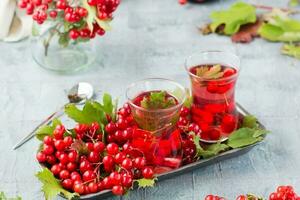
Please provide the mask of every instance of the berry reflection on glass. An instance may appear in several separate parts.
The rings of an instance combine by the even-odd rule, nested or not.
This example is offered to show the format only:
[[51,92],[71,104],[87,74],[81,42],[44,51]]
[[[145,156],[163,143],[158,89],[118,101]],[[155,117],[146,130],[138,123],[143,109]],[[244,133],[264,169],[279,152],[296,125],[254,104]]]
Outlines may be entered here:
[[177,83],[170,80],[156,78],[152,79],[146,79],[132,84],[127,91],[127,96],[132,112],[133,117],[140,128],[134,130],[132,142],[133,147],[142,150],[146,158],[149,163],[147,163],[155,166],[155,173],[161,173],[172,169],[177,168],[181,165],[182,157],[181,139],[179,130],[177,130],[176,125],[179,118],[181,108],[185,99],[185,89]]
[[193,55],[186,60],[186,68],[189,74],[191,81],[192,88],[191,86],[193,100],[192,113],[192,121],[199,125],[201,132],[201,140],[209,142],[213,142],[226,139],[229,134],[237,128],[238,120],[238,115],[236,108],[234,94],[235,96],[235,86],[239,71],[239,58],[235,55],[230,53],[218,51],[208,51],[195,54]]

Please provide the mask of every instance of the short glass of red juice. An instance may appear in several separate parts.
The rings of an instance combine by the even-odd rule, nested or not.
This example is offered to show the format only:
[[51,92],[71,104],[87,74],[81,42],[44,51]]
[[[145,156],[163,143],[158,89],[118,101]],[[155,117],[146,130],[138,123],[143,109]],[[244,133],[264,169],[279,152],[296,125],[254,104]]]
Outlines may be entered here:
[[182,157],[181,138],[179,130],[177,130],[176,125],[179,118],[181,108],[186,98],[186,92],[184,87],[177,83],[171,80],[159,78],[150,78],[133,83],[127,89],[126,94],[134,120],[138,123],[138,129],[134,129],[133,138],[131,144],[133,147],[142,151],[147,160],[147,164],[154,166],[154,169],[157,174],[177,168],[181,165]]
[[190,77],[191,83],[191,90],[193,99],[192,112],[192,121],[198,124],[201,130],[200,136],[202,141],[211,143],[219,141],[223,141],[227,139],[230,133],[237,129],[238,121],[238,114],[236,109],[235,96],[235,87],[239,72],[240,61],[239,57],[232,53],[223,51],[204,51],[192,55],[186,59],[185,67]]

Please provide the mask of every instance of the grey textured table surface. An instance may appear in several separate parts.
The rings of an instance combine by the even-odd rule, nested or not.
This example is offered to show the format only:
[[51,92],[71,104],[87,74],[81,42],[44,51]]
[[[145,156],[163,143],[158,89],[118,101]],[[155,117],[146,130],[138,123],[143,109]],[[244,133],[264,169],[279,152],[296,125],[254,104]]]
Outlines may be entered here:
[[[73,75],[58,75],[44,70],[36,65],[32,59],[28,40],[17,43],[0,43],[0,86],[1,94],[0,103],[1,107],[0,118],[0,191],[4,191],[10,195],[20,195],[26,200],[36,200],[43,199],[39,183],[34,176],[39,167],[35,160],[35,153],[38,143],[34,139],[16,151],[11,150],[13,145],[43,119],[66,101],[64,90],[70,87],[78,81],[89,81],[95,86],[98,96],[105,90],[124,99],[124,92],[126,85],[133,81],[141,78],[158,76],[174,79],[188,87],[189,81],[183,67],[184,58],[195,51],[205,48],[228,49],[236,51],[242,59],[242,69],[237,88],[237,100],[260,119],[272,132],[265,142],[257,147],[247,154],[228,160],[158,183],[156,188],[148,189],[143,189],[131,192],[124,199],[174,199],[190,199],[199,200],[209,193],[221,194],[232,200],[239,193],[251,192],[262,195],[269,194],[278,184],[292,184],[300,191],[300,125],[299,121],[300,101],[300,70],[299,61],[279,54],[280,44],[270,43],[257,39],[249,45],[237,44],[232,44],[229,38],[214,35],[203,36],[198,33],[196,27],[207,21],[210,11],[226,7],[235,1],[231,0],[217,1],[213,3],[198,5],[189,4],[183,7],[177,4],[177,0],[123,0],[113,22],[113,31],[97,41],[97,49],[98,55],[97,62],[89,69],[81,73]],[[253,0],[248,2],[286,7],[288,1],[282,0]]]

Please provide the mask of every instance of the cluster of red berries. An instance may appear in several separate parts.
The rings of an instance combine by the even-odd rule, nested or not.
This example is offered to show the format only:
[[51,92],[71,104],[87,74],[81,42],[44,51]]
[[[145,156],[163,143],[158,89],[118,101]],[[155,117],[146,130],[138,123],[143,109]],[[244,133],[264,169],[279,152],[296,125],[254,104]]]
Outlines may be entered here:
[[281,186],[277,187],[277,188],[276,192],[271,193],[269,197],[269,200],[300,200],[300,196],[298,196],[295,192],[293,187],[291,186]]
[[[300,196],[298,196],[295,192],[293,187],[291,186],[278,186],[276,192],[271,193],[268,200],[300,200]],[[235,199],[238,200],[257,200],[262,198],[258,198],[253,195],[240,195]],[[205,197],[205,200],[226,200],[224,197],[220,197],[215,195],[210,194]]]
[[[26,9],[26,13],[29,15],[33,15],[33,19],[39,24],[43,24],[49,17],[53,20],[59,18],[68,23],[72,24],[80,22],[85,22],[83,25],[78,28],[74,28],[69,31],[70,38],[75,40],[80,37],[83,38],[95,38],[96,34],[101,36],[105,34],[105,30],[99,26],[96,22],[93,25],[93,30],[89,29],[86,22],[86,18],[88,16],[88,12],[86,8],[79,6],[72,1],[68,0],[19,0],[19,7],[22,9]],[[96,7],[97,11],[97,17],[102,20],[112,19],[112,14],[116,9],[120,3],[120,0],[88,0],[88,5]]]
[[[115,195],[123,195],[132,185],[134,180],[142,178],[151,179],[155,176],[152,166],[147,165],[146,159],[143,155],[132,153],[133,149],[128,141],[131,136],[130,124],[129,117],[130,110],[126,110],[126,118],[122,107],[119,111],[119,115],[118,119],[115,123],[111,121],[106,125],[105,129],[109,134],[106,139],[108,142],[107,146],[103,141],[103,136],[98,123],[92,123],[91,125],[77,124],[73,131],[66,130],[63,125],[58,125],[55,129],[52,136],[45,136],[43,140],[43,146],[41,151],[37,153],[36,157],[39,162],[50,169],[53,174],[60,180],[63,187],[71,192],[75,192],[81,195],[95,193],[110,188]],[[122,135],[114,134],[118,131],[122,131]],[[127,103],[124,108],[128,108]],[[110,120],[110,117],[106,117]]]

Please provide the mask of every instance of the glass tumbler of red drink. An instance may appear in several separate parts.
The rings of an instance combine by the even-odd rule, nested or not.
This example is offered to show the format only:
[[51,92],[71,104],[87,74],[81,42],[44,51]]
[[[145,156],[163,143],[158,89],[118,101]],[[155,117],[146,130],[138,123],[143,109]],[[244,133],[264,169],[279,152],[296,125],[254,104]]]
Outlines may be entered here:
[[139,81],[132,84],[127,89],[126,94],[134,120],[138,123],[138,129],[134,130],[132,142],[133,147],[142,151],[147,160],[148,164],[154,166],[156,173],[161,173],[179,167],[181,163],[182,157],[181,141],[180,132],[176,129],[176,124],[179,118],[180,110],[185,100],[186,96],[185,88],[179,84],[171,80],[159,78],[152,78]]
[[211,142],[215,142],[221,140],[225,140],[231,132],[232,133],[237,127],[238,123],[238,115],[235,102],[235,87],[239,72],[240,60],[235,54],[223,51],[205,51],[194,54],[186,59],[185,67],[190,77],[191,83],[191,90],[193,99],[192,114],[192,120],[200,126],[201,132],[200,136],[202,141]]

